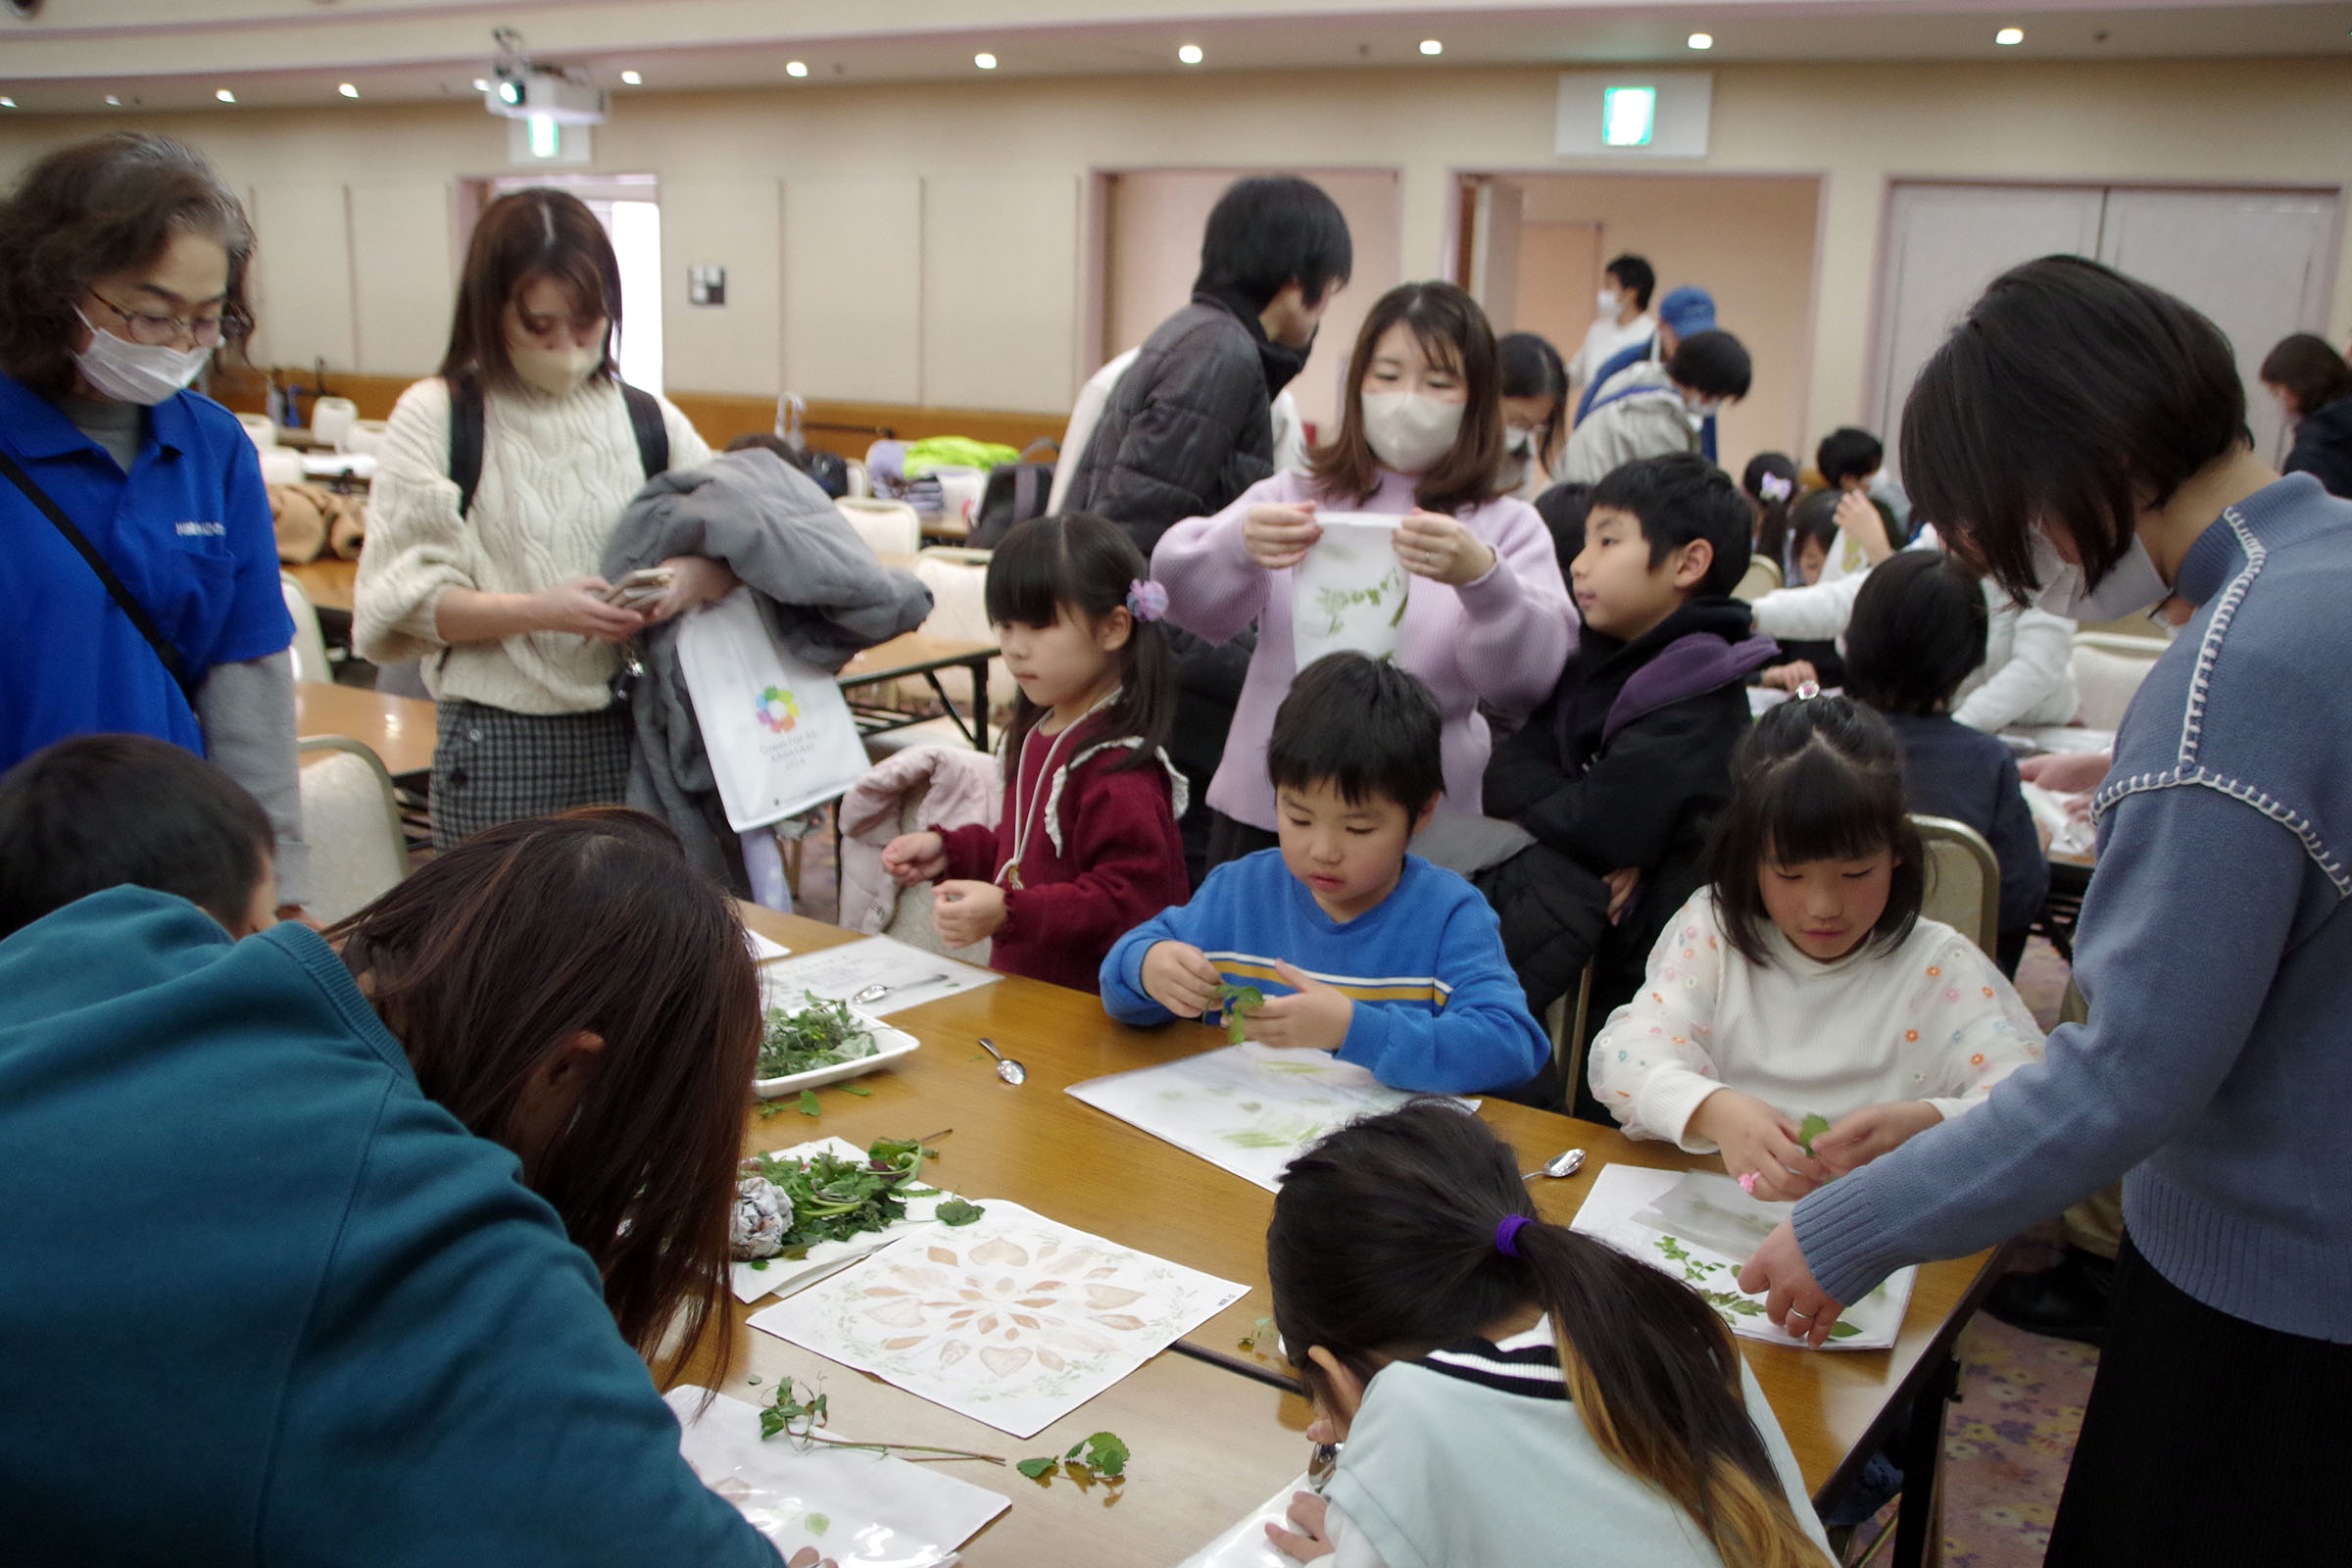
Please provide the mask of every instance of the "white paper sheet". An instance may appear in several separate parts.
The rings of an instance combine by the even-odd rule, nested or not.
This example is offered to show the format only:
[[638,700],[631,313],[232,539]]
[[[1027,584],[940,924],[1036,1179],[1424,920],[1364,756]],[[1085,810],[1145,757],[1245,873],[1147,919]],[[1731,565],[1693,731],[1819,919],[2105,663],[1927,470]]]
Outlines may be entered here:
[[[705,1390],[681,1386],[664,1396],[683,1425],[681,1451],[705,1484],[736,1505],[784,1556],[810,1545],[835,1562],[861,1568],[933,1568],[954,1561],[959,1546],[1011,1503],[1007,1497],[949,1474],[945,1466],[916,1464],[863,1450],[802,1450],[784,1437],[761,1440],[757,1406],[722,1394],[697,1415]],[[958,1468],[996,1475],[994,1467],[974,1464]],[[832,1436],[864,1437],[825,1428]]]
[[2090,856],[2095,854],[2096,838],[2088,817],[2073,814],[2070,804],[2082,797],[2056,793],[2031,782],[2021,782],[2021,792],[2034,822],[2049,834],[2048,852],[2053,855]]
[[1298,1493],[1313,1490],[1307,1474],[1302,1473],[1258,1507],[1180,1564],[1178,1568],[1298,1568],[1298,1561],[1274,1546],[1264,1533],[1266,1524],[1279,1524],[1288,1529],[1288,1513],[1293,1497]]
[[883,1014],[987,985],[1001,978],[997,973],[938,956],[889,938],[878,936],[767,964],[761,971],[763,1006],[805,1006],[804,991],[829,1000],[848,1001],[856,992],[880,984],[895,989],[870,1002],[857,1004],[865,1013]]
[[[731,1289],[738,1299],[749,1303],[770,1294],[789,1295],[881,1249],[900,1237],[930,1223],[937,1206],[956,1195],[941,1190],[930,1197],[906,1199],[906,1215],[883,1230],[846,1240],[815,1242],[801,1260],[776,1256],[756,1262],[736,1261],[731,1265]],[[865,1152],[839,1137],[830,1137],[773,1152],[776,1156],[806,1158],[821,1152],[846,1159],[863,1159]]]
[[753,1315],[750,1324],[1017,1437],[1028,1438],[1058,1420],[1246,1293],[1246,1287],[1117,1246],[1000,1199],[981,1199],[984,1217],[960,1228],[935,1223],[910,1233],[887,1249]]
[[1392,655],[1398,646],[1410,581],[1394,551],[1400,515],[1357,513],[1318,513],[1322,536],[1294,569],[1293,640],[1298,668],[1335,651],[1352,650],[1377,659]]
[[[1571,1226],[1691,1285],[1738,1335],[1773,1344],[1799,1345],[1764,1316],[1762,1297],[1740,1293],[1736,1279],[1748,1254],[1732,1255],[1700,1245],[1687,1236],[1660,1230],[1637,1217],[1661,1202],[1671,1206],[1700,1200],[1709,1211],[1746,1231],[1759,1223],[1766,1234],[1795,1206],[1791,1203],[1769,1203],[1750,1198],[1728,1176],[1705,1172],[1680,1172],[1613,1164],[1601,1169]],[[1826,1342],[1825,1349],[1885,1349],[1892,1345],[1903,1321],[1917,1270],[1906,1266],[1842,1313],[1838,1324],[1852,1329]]]
[[[1380,1085],[1370,1071],[1321,1051],[1271,1047],[1251,1042],[1068,1086],[1067,1094],[1272,1192],[1292,1158],[1325,1134],[1351,1121],[1390,1110],[1417,1097]],[[1455,1102],[1473,1112],[1478,1101]]]
[[771,960],[784,958],[791,953],[790,949],[747,927],[746,934],[756,964],[764,964]]

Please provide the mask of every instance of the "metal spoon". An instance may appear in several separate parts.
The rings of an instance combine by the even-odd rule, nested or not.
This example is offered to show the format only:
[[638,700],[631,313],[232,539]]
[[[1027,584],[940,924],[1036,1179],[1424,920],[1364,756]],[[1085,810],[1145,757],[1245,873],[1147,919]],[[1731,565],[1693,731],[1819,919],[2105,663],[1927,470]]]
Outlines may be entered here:
[[857,992],[848,1000],[852,1005],[864,1005],[889,995],[910,989],[916,989],[935,984],[952,982],[952,974],[944,972],[912,981],[871,985]]
[[1586,1158],[1586,1152],[1580,1148],[1572,1148],[1561,1152],[1537,1170],[1523,1173],[1522,1181],[1530,1180],[1539,1175],[1553,1179],[1564,1179],[1575,1175],[1581,1170]]
[[1025,1066],[1019,1061],[1002,1056],[990,1038],[980,1037],[978,1043],[997,1062],[996,1072],[1001,1079],[1009,1085],[1018,1086],[1025,1082],[1026,1072]]

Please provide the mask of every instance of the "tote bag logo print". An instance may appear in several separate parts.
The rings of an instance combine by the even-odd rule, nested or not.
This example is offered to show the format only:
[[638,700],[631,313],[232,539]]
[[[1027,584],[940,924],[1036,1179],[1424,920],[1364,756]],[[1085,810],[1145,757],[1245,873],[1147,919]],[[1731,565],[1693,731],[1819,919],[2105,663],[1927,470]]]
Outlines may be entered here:
[[791,689],[768,685],[760,693],[755,705],[755,711],[760,723],[771,733],[782,734],[794,729],[799,719],[801,707]]

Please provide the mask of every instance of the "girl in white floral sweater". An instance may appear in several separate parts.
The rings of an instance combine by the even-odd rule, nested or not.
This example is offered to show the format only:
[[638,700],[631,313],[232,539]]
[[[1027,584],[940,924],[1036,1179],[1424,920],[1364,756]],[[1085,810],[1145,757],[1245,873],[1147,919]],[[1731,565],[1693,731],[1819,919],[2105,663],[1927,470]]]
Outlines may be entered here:
[[[1714,839],[1711,881],[1684,906],[1651,952],[1645,984],[1595,1038],[1590,1057],[1590,1086],[1633,1137],[1670,1140],[1689,1152],[1721,1152],[1726,1170],[1761,1199],[1793,1200],[1981,1101],[1995,1082],[2041,1054],[2041,1033],[1992,959],[1950,927],[1921,916],[1925,853],[1905,811],[1900,745],[1882,718],[1838,697],[1788,703],[1768,713],[1746,739],[1736,766],[1736,793]],[[1825,1117],[1829,1130],[1804,1138],[1805,1117]]]

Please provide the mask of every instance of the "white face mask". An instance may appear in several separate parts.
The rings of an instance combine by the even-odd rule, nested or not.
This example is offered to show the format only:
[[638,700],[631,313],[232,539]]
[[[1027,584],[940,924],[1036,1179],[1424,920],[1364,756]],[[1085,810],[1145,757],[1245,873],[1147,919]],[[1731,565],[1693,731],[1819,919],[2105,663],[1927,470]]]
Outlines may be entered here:
[[202,371],[214,351],[203,346],[182,350],[168,346],[133,344],[95,325],[76,309],[76,314],[91,330],[91,343],[74,355],[81,375],[101,396],[116,401],[146,406],[158,405],[189,386]]
[[1534,451],[1536,432],[1530,428],[1507,424],[1504,432],[1506,453],[1509,458],[1523,462],[1532,457]]
[[604,362],[604,351],[601,345],[554,350],[509,342],[509,350],[515,371],[529,385],[551,396],[562,397],[572,393]]
[[1614,320],[1620,307],[1620,296],[1614,289],[1602,289],[1596,296],[1596,304],[1601,317]]
[[1466,410],[1466,403],[1445,401],[1421,392],[1371,392],[1361,395],[1364,432],[1376,458],[1386,466],[1400,473],[1420,475],[1436,465],[1453,445]]
[[2087,585],[2082,566],[2065,561],[2039,527],[2029,529],[2031,557],[2037,586],[2032,596],[2036,607],[2063,617],[2096,622],[2120,619],[2143,612],[2163,601],[2171,591],[2136,534],[2126,555],[2093,589]]
[[1700,430],[1707,419],[1715,415],[1718,405],[1712,401],[1685,391],[1682,396],[1687,422],[1694,432]]

